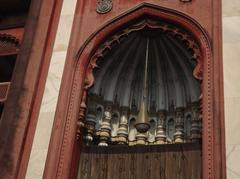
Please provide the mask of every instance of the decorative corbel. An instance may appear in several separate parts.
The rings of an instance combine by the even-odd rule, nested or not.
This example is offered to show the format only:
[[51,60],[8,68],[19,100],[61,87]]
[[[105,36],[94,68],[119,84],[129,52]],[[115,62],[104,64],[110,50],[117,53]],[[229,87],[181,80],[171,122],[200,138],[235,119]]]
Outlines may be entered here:
[[201,82],[202,82],[203,78],[203,67],[201,66],[203,66],[201,61],[199,60],[199,56],[196,61],[197,63],[197,64],[193,71],[193,76],[198,80]]
[[77,123],[77,140],[79,140],[81,136],[82,129],[84,126],[84,122],[83,122],[84,120],[87,108],[86,103],[86,99],[87,93],[85,89],[83,92],[83,96],[80,107],[79,112]]
[[86,76],[84,84],[83,93],[82,101],[81,102],[79,112],[77,123],[77,140],[79,140],[81,135],[82,129],[84,127],[85,127],[84,119],[85,119],[87,108],[86,101],[87,103],[87,92],[89,88],[93,85],[94,81],[93,70],[96,66],[96,60],[91,60],[91,61],[88,66],[86,73]]

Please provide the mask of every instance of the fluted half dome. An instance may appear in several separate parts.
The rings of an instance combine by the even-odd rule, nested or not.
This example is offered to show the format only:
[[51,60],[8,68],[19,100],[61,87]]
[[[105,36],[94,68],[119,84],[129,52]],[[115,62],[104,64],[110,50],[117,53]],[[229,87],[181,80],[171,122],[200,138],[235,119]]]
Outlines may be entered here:
[[113,46],[111,50],[107,52],[103,59],[99,61],[98,68],[94,70],[95,81],[94,85],[89,92],[90,94],[98,96],[104,101],[112,102],[120,106],[139,109],[140,104],[143,93],[144,78],[146,55],[146,43],[149,38],[149,56],[147,72],[147,107],[149,111],[169,110],[169,106],[174,105],[177,107],[186,107],[187,104],[197,101],[200,95],[200,82],[194,78],[193,73],[196,63],[192,58],[194,53],[187,46],[185,42],[160,29],[153,29],[146,27],[144,29],[131,33],[118,44]]

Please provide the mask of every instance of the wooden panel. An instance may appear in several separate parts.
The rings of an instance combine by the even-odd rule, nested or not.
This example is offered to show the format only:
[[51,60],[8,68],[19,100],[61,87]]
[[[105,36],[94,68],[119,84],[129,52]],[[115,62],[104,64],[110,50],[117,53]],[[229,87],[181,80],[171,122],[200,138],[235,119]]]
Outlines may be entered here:
[[148,179],[201,179],[201,145],[197,144],[175,144],[173,145],[145,146],[138,146],[130,147],[126,146],[94,147],[84,147],[83,151],[81,154],[79,170],[79,179]]

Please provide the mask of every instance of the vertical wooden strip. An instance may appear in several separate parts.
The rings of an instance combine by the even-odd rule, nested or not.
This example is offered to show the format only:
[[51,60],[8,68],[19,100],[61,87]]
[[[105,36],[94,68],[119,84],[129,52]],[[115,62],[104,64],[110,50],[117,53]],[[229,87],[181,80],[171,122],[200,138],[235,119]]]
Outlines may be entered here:
[[83,150],[81,156],[79,169],[81,174],[79,179],[147,179],[201,179],[201,152],[200,145],[197,149],[192,146],[183,147],[185,145],[172,145],[170,146],[158,146],[150,147],[152,146],[144,147],[146,146],[137,147],[133,149],[129,147],[129,151],[124,148],[119,147],[113,148],[97,148],[99,147],[92,148],[89,151]]

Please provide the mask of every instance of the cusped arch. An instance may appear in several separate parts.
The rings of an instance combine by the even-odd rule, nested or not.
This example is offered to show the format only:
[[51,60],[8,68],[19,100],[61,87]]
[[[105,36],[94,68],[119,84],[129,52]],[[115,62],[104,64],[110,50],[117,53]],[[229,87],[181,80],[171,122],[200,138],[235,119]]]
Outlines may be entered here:
[[[86,79],[85,83],[87,89],[92,85],[94,80],[92,74],[92,69],[96,67],[96,62],[98,59],[106,49],[110,48],[111,43],[105,41],[109,36],[109,34],[114,34],[122,28],[128,25],[130,21],[133,21],[142,17],[146,16],[150,16],[159,20],[165,20],[174,23],[179,26],[188,31],[189,31],[200,47],[200,51],[196,51],[195,56],[201,56],[200,58],[194,57],[198,60],[198,64],[194,72],[194,74],[197,79],[202,80],[203,59],[211,59],[211,47],[209,39],[207,34],[200,24],[192,18],[187,15],[177,11],[170,9],[154,5],[147,3],[143,3],[138,6],[115,18],[109,22],[105,24],[93,33],[85,42],[79,50],[77,56],[78,61],[76,67],[76,72],[81,65],[88,65],[88,69],[86,75]],[[104,43],[105,43],[104,49],[99,49],[99,46]],[[194,42],[189,46],[194,45]]]
[[[105,44],[106,49],[99,49],[99,46],[104,43],[109,36],[109,34],[113,34],[128,24],[129,22],[145,16],[150,16],[160,20],[164,20],[172,22],[175,24],[180,26],[187,31],[191,33],[199,46],[200,51],[195,55],[199,55],[197,66],[194,71],[194,75],[197,79],[205,81],[202,86],[204,93],[202,97],[203,108],[205,108],[206,113],[203,114],[203,124],[204,128],[208,129],[203,136],[203,155],[209,157],[203,161],[203,167],[208,178],[212,176],[212,153],[211,148],[213,144],[211,126],[212,128],[212,115],[211,117],[212,106],[210,98],[211,94],[210,80],[211,68],[211,61],[212,55],[210,42],[207,34],[200,24],[190,17],[182,13],[166,8],[157,6],[147,3],[142,3],[142,4],[115,18],[101,27],[89,37],[80,49],[77,55],[77,58],[71,93],[67,115],[67,120],[66,124],[70,125],[67,121],[71,121],[72,113],[74,102],[75,96],[81,96],[79,106],[80,110],[78,119],[79,129],[85,116],[86,106],[86,100],[87,90],[92,86],[94,82],[93,69],[97,67],[96,62],[98,59],[96,57],[101,57],[103,51],[108,48],[108,44]],[[64,162],[64,157],[60,157],[60,164]],[[69,126],[65,126],[66,131]],[[64,151],[64,146],[60,149]],[[204,75],[202,74],[204,69]]]

